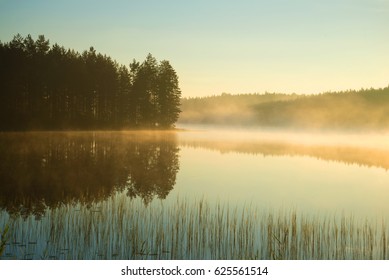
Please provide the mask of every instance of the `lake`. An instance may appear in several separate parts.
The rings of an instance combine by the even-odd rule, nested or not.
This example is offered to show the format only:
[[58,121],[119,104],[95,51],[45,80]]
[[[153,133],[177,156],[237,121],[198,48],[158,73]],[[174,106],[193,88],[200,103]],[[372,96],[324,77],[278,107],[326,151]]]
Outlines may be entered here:
[[384,259],[388,258],[389,184],[389,133],[310,133],[306,132],[214,129],[200,128],[165,132],[149,131],[99,132],[33,132],[0,134],[0,232],[8,228],[1,258],[6,259]]

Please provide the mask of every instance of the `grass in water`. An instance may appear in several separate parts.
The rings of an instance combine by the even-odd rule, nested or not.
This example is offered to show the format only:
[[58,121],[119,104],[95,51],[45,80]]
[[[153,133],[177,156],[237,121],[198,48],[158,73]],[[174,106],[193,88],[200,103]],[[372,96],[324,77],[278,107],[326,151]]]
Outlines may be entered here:
[[[25,219],[18,217],[11,218],[4,214],[0,217],[0,227],[4,228],[5,221],[10,222],[10,229],[7,234],[8,226],[2,235],[1,248],[3,252],[2,259],[300,259],[388,259],[387,229],[385,222],[357,221],[351,216],[347,217],[308,215],[292,210],[288,211],[282,210],[276,211],[262,210],[248,206],[232,207],[227,204],[212,204],[202,200],[193,202],[183,199],[178,199],[173,203],[157,202],[145,207],[140,201],[130,200],[118,194],[106,201],[96,204],[92,208],[77,204],[47,211],[46,215],[39,220],[32,217]],[[2,239],[6,236],[8,241]]]
[[1,234],[0,241],[0,258],[3,254],[7,243],[8,237],[8,232],[9,228],[8,224],[6,225],[5,225],[4,229]]

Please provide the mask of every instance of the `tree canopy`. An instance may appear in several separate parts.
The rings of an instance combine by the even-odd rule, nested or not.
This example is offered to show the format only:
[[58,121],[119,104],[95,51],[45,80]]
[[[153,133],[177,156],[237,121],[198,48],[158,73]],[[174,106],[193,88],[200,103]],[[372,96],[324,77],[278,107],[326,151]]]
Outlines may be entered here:
[[50,46],[49,41],[42,34],[35,40],[29,35],[24,38],[18,34],[8,43],[0,43],[0,130],[7,130],[90,129],[160,128],[172,128],[179,117],[181,92],[178,83],[178,77],[175,71],[168,61],[164,60],[159,63],[150,53],[143,62],[132,61],[128,66],[120,65],[108,56],[97,52],[93,47],[80,53],[56,44]]

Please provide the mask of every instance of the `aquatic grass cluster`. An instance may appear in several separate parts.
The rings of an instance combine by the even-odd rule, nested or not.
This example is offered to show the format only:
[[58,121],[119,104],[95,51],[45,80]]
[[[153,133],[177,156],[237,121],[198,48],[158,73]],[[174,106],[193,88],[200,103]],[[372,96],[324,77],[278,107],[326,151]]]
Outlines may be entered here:
[[117,194],[106,201],[97,203],[90,207],[79,204],[63,206],[59,208],[47,211],[46,215],[37,220],[31,216],[25,219],[21,217],[10,217],[4,213],[0,216],[0,229],[9,224],[8,238],[1,259],[190,259],[352,259],[389,259],[387,238],[389,230],[384,221],[361,221],[344,215],[336,216],[309,215],[293,210],[280,210],[258,209],[250,205],[236,206],[219,203],[210,203],[203,199],[195,201],[179,198],[175,201],[156,201],[145,207],[140,200],[130,200],[122,194]]
[[4,230],[0,230],[1,233],[0,238],[0,256],[2,255],[5,249],[6,243],[7,243],[9,226],[7,225],[5,225]]

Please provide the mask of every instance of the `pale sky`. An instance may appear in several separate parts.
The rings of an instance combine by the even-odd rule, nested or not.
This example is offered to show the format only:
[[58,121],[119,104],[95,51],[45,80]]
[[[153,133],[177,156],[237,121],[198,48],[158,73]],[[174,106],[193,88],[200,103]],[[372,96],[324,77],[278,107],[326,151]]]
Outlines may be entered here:
[[44,34],[49,41],[81,52],[92,46],[99,52],[110,56],[121,64],[128,65],[133,58],[142,61],[150,52],[159,60],[167,59],[178,72],[183,97],[212,95],[224,92],[233,93],[275,92],[292,93],[315,93],[351,89],[387,87],[389,83],[389,0],[222,0],[129,0],[125,1],[67,0],[62,1],[46,0],[0,0],[0,41],[9,42],[17,32],[24,36],[31,34],[35,40],[39,34]]

